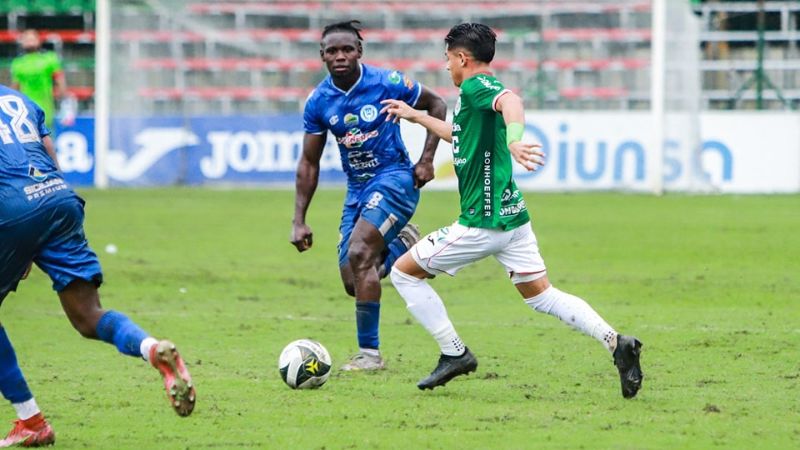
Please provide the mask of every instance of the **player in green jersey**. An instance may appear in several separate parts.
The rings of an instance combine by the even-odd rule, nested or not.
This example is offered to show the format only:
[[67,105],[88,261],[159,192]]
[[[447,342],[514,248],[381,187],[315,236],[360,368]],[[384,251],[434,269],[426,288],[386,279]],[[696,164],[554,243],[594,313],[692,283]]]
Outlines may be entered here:
[[502,85],[491,73],[490,65],[495,53],[495,33],[484,24],[466,23],[453,27],[445,38],[447,67],[455,85],[460,88],[460,95],[453,112],[453,124],[448,123],[411,108],[399,100],[385,100],[383,110],[391,120],[405,119],[421,125],[451,143],[460,196],[461,214],[455,223],[431,233],[417,243],[394,264],[390,278],[412,314],[438,342],[442,352],[437,366],[430,375],[418,383],[419,389],[432,389],[445,384],[453,378],[477,370],[477,360],[457,334],[440,298],[426,280],[442,273],[453,275],[464,266],[492,255],[504,266],[516,288],[531,308],[554,316],[600,341],[612,354],[620,376],[622,393],[625,398],[633,398],[640,388],[643,376],[639,360],[642,344],[634,337],[620,335],[582,299],[559,290],[550,284],[532,227],[525,202],[512,177],[512,158],[528,170],[535,170],[544,164],[544,156],[539,145],[522,142],[524,126],[524,111],[521,99]]
[[26,30],[20,36],[19,42],[23,53],[14,59],[11,66],[12,88],[21,92],[26,95],[45,112],[45,123],[48,129],[53,130],[53,123],[56,112],[56,102],[66,97],[66,83],[64,73],[58,57],[54,51],[43,51],[41,39],[38,33],[34,30]]

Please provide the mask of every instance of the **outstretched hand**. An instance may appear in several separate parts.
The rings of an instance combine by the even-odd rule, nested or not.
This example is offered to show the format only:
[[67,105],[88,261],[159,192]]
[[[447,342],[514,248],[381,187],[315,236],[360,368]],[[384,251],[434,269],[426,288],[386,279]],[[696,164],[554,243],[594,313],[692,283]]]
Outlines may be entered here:
[[296,247],[299,252],[302,252],[309,249],[313,244],[313,234],[311,228],[304,223],[300,224],[293,224],[292,234],[290,242]]
[[541,146],[540,144],[532,144],[524,143],[520,141],[517,141],[510,144],[509,149],[515,161],[523,166],[529,171],[535,171],[540,167],[544,166],[545,162],[545,154],[540,150]]
[[395,123],[398,123],[400,119],[405,119],[413,122],[415,118],[423,113],[411,107],[403,101],[394,99],[387,99],[380,101],[384,106],[379,113],[387,113],[386,121],[391,121]]

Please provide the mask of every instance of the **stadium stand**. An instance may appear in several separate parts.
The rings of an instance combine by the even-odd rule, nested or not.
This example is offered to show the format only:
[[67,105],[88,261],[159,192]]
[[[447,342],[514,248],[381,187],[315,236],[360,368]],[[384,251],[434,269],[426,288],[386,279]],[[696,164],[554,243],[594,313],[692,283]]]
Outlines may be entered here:
[[[470,20],[485,22],[498,30],[497,70],[508,86],[526,97],[531,107],[555,109],[641,109],[649,107],[650,2],[641,0],[549,1],[511,1],[497,2],[475,0],[405,1],[303,1],[117,0],[115,4],[113,52],[118,84],[134,88],[114,100],[114,104],[144,103],[141,113],[188,114],[205,111],[242,112],[298,111],[310,89],[326,74],[317,56],[320,27],[334,21],[358,17],[364,24],[366,62],[401,70],[448,95],[451,102],[456,94],[444,69],[442,46],[443,32],[455,22]],[[741,88],[756,69],[755,2],[699,2],[695,9],[703,24],[702,49],[703,106],[707,108],[753,108],[754,91]],[[0,0],[0,20],[4,13],[7,29],[0,32],[0,67],[6,69],[16,51],[17,32],[30,26],[46,30],[45,39],[63,58],[69,83],[82,100],[82,110],[91,110],[94,75],[94,0]],[[765,108],[800,107],[800,2],[767,1],[767,24],[764,71],[778,89],[765,92]],[[8,80],[8,70],[1,71],[0,81]]]

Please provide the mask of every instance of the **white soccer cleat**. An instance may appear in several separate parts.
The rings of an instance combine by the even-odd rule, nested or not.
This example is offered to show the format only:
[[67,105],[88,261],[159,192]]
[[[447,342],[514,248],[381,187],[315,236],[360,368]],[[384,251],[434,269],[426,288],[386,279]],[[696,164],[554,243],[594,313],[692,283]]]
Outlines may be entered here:
[[351,359],[348,363],[341,367],[341,371],[376,371],[385,369],[385,365],[384,361],[380,355],[373,355],[360,352],[351,358]]

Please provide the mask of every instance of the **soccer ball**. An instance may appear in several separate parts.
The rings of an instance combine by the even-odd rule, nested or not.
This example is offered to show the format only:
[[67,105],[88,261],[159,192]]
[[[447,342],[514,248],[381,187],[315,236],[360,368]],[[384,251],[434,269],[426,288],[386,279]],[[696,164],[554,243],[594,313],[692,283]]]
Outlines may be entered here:
[[331,366],[331,358],[327,350],[318,342],[307,339],[301,339],[289,343],[280,354],[278,366],[283,381],[292,389],[312,389],[322,386],[329,378]]

